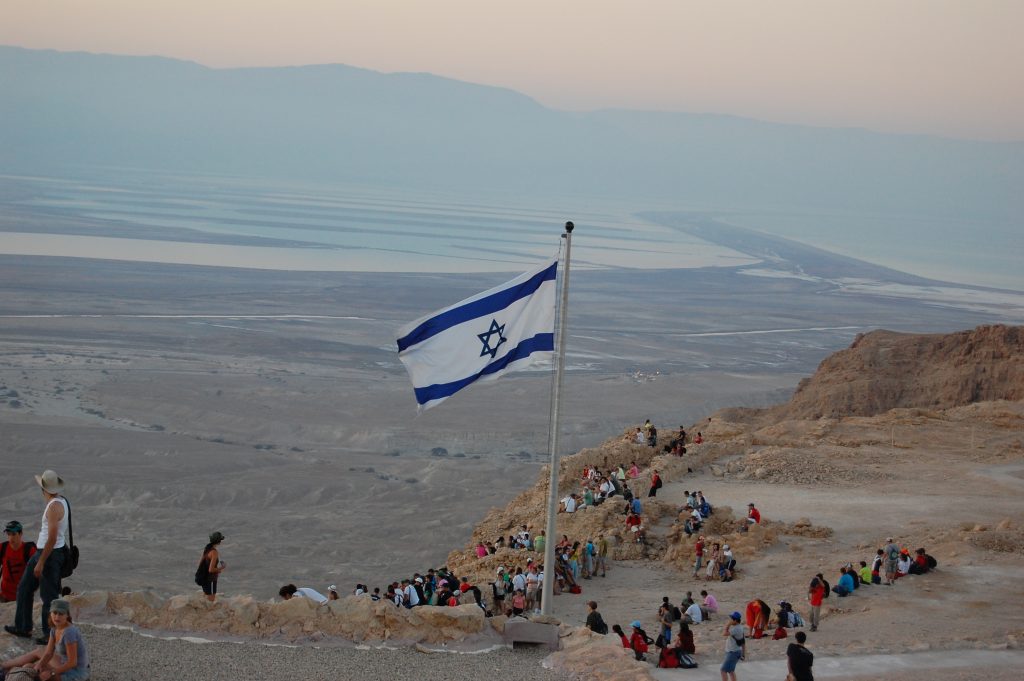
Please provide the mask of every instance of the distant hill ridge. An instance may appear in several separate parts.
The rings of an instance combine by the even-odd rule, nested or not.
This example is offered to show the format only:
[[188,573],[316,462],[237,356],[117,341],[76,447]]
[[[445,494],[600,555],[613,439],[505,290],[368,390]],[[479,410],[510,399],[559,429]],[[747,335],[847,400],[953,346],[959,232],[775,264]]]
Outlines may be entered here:
[[617,110],[569,112],[547,108],[519,92],[420,73],[383,73],[341,65],[218,69],[166,58],[104,55],[0,47],[0,173],[80,176],[100,167],[292,180],[337,181],[452,191],[474,189],[548,197],[576,194],[634,200],[660,198],[703,205],[825,207],[831,210],[910,211],[917,215],[1015,220],[1020,215],[1020,187],[1024,182],[1024,143],[991,143],[762,122],[728,115]]
[[946,409],[984,401],[1024,399],[1024,326],[990,325],[950,334],[907,334],[881,330],[857,336],[850,348],[835,353],[822,361],[814,375],[801,381],[789,403],[763,411],[774,419],[814,419],[823,417],[872,416],[897,408]]

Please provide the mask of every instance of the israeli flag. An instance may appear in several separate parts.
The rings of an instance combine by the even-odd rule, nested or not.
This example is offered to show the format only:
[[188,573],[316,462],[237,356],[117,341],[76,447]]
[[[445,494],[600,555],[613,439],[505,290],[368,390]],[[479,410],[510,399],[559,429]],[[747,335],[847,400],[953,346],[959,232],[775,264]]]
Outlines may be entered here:
[[400,358],[411,377],[417,402],[421,410],[433,407],[477,380],[493,380],[508,372],[553,359],[557,260],[553,260],[506,283],[414,321],[399,330],[398,349]]

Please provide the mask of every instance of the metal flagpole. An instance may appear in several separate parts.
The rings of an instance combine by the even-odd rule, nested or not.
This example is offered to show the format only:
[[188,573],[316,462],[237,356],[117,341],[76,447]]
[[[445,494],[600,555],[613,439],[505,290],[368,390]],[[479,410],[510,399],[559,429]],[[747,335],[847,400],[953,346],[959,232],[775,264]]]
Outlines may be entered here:
[[559,312],[559,318],[556,338],[557,346],[556,371],[549,423],[550,473],[546,533],[543,569],[544,573],[541,596],[542,615],[551,615],[555,569],[556,518],[558,510],[559,451],[559,416],[565,357],[568,294],[570,269],[571,239],[575,224],[566,221],[563,237],[566,241],[566,245]]

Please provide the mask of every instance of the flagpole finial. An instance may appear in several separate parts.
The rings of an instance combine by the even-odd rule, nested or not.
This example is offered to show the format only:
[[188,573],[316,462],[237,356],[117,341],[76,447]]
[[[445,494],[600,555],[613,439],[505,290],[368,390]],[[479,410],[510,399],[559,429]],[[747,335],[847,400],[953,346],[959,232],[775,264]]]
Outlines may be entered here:
[[574,223],[571,221],[567,221],[565,224],[565,230],[566,232],[571,234],[573,232],[574,228]]

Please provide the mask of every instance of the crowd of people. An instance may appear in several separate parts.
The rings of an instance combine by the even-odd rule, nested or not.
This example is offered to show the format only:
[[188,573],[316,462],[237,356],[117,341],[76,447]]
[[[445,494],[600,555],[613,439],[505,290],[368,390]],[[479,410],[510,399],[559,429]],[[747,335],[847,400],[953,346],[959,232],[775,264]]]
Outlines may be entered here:
[[[69,560],[70,507],[61,494],[65,482],[51,470],[35,477],[46,502],[38,542],[24,540],[22,523],[13,520],[5,525],[7,540],[0,545],[0,601],[17,601],[14,625],[4,626],[6,632],[19,637],[32,637],[32,606],[37,589],[42,601],[40,648],[1,664],[5,674],[28,668],[40,679],[83,681],[90,676],[88,649],[79,629],[72,625],[69,603],[60,598],[63,561]],[[505,547],[524,552],[525,565],[498,567],[493,580],[483,588],[445,567],[417,573],[381,588],[357,584],[351,594],[375,601],[384,600],[399,608],[475,604],[487,615],[526,616],[540,611],[545,572],[541,562],[548,540],[543,531],[534,536],[525,524],[516,533],[476,545],[476,555],[482,559]],[[664,596],[655,616],[656,638],[650,638],[639,619],[631,623],[629,633],[616,623],[610,629],[639,660],[645,660],[652,645],[659,650],[656,662],[660,667],[692,667],[697,665],[693,627],[707,626],[720,610],[716,597],[705,588],[696,599],[689,590],[677,606]],[[901,547],[890,537],[871,559],[842,565],[834,587],[820,572],[811,579],[807,592],[809,630],[818,630],[823,600],[832,596],[847,598],[864,586],[890,586],[905,576],[927,573],[938,565],[925,549]],[[622,503],[626,540],[646,541],[642,500],[629,484],[642,476],[634,461],[603,472],[592,468],[584,469],[581,494],[573,493],[562,500],[560,511],[568,514],[605,503]],[[761,638],[774,629],[773,639],[788,638],[787,629],[805,627],[805,619],[785,600],[774,610],[760,598],[747,603],[743,612],[733,611],[724,626],[725,656],[721,669],[723,681],[735,681],[737,662],[743,658],[746,638]],[[564,534],[555,545],[555,563],[552,571],[553,593],[580,593],[579,581],[606,576],[611,536],[603,531],[594,538],[571,540]],[[702,490],[687,491],[680,512],[687,536],[696,534],[693,579],[731,581],[737,562],[727,543],[708,543],[700,530],[714,510]],[[194,579],[208,601],[216,601],[218,580],[227,567],[218,550],[225,534],[215,531],[201,552]],[[810,680],[813,655],[806,647],[806,635],[801,630],[787,651],[790,674],[798,681]],[[301,597],[322,606],[340,598],[338,587],[332,584],[324,594],[313,588],[285,584],[277,593],[285,601]],[[609,628],[592,600],[585,625],[598,634],[609,634]],[[761,522],[761,512],[750,502],[741,530]],[[662,484],[657,469],[651,469],[648,497],[655,497]],[[669,449],[685,444],[685,431],[681,430]],[[657,432],[649,421],[636,432],[646,435]]]

